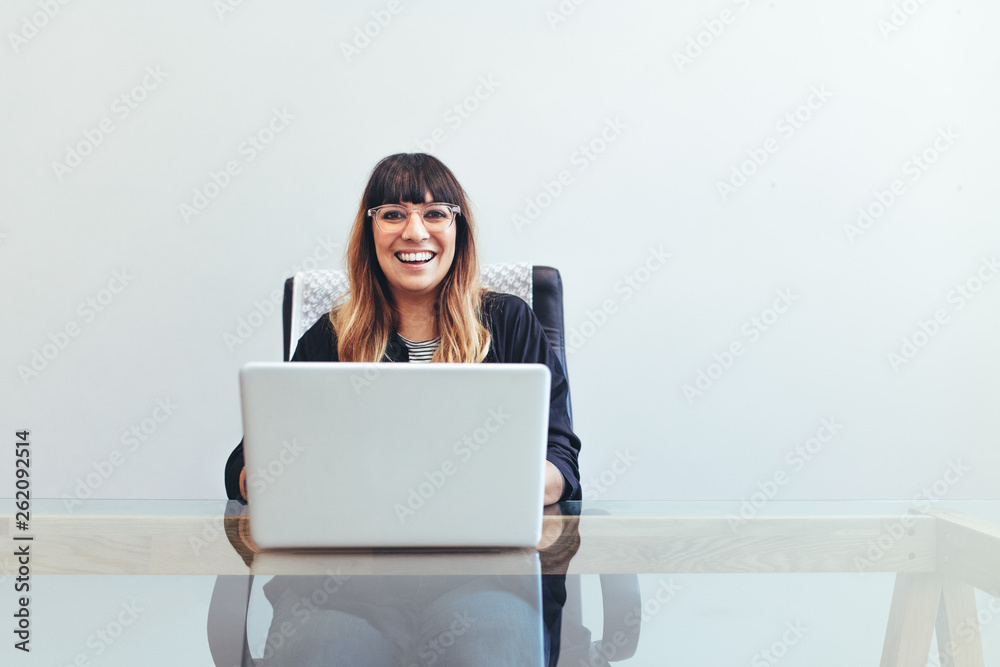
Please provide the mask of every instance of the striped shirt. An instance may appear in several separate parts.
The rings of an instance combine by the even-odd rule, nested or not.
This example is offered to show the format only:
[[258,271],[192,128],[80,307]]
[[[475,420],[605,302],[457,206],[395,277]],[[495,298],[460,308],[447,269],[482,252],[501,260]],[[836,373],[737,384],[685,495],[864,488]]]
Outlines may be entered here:
[[439,337],[428,341],[418,342],[411,341],[403,337],[397,333],[398,336],[408,349],[409,359],[410,363],[429,363],[435,351],[440,344],[441,338]]

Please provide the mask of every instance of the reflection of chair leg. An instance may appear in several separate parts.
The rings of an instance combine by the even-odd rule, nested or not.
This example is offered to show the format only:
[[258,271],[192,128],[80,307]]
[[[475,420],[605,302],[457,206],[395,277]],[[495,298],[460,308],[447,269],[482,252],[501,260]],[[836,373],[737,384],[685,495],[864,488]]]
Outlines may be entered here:
[[938,573],[897,573],[880,667],[926,667],[934,630],[934,626],[942,591],[942,575]]
[[581,663],[587,666],[591,644],[591,632],[583,625],[582,616],[581,583],[581,575],[566,575],[565,581],[566,597],[562,612],[560,636],[559,658],[558,667],[579,667]]
[[[597,665],[609,662],[625,660],[633,656],[638,645],[642,612],[642,601],[637,574],[601,574],[600,578],[602,594],[604,623],[602,639],[592,642],[589,648],[590,659],[589,664]],[[606,510],[589,509],[584,511],[583,515],[610,515]],[[575,581],[577,596],[580,587]]]
[[610,656],[609,661],[618,661],[630,658],[634,655],[639,640],[641,617],[641,597],[639,589],[638,577],[634,574],[601,574],[600,578],[602,591],[604,623],[601,644],[612,644],[603,652],[599,646],[598,651]]
[[956,667],[983,667],[984,663],[974,588],[969,584],[945,575],[936,626],[940,665]]
[[565,582],[567,595],[562,618],[561,643],[558,666],[563,667],[577,667],[584,665],[591,667],[606,667],[609,663],[627,659],[633,656],[638,645],[641,617],[641,600],[637,574],[600,575],[603,603],[604,626],[602,639],[592,641],[590,630],[583,626],[580,584],[580,575],[568,575]]
[[253,575],[219,575],[211,599],[207,623],[208,642],[215,666],[222,667],[251,667],[255,664],[250,655],[246,632],[246,620]]

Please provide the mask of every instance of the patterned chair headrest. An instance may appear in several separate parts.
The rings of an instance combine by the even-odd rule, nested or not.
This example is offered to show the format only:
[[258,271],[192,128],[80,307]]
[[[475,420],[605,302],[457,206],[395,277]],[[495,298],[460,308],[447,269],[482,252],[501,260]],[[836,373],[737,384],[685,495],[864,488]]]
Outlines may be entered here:
[[[349,284],[346,274],[340,270],[317,270],[296,273],[294,278],[289,359],[293,355],[299,338],[321,317],[328,313],[336,302],[349,294]],[[492,264],[482,266],[480,279],[483,286],[493,291],[516,295],[532,306],[533,266],[527,263],[508,264]]]

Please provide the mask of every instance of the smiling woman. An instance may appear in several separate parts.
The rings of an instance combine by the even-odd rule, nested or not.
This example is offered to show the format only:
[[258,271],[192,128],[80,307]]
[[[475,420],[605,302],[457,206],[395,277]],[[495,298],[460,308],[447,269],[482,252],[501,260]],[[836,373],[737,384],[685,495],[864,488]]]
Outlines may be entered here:
[[[418,153],[390,155],[376,164],[365,190],[353,225],[346,255],[350,289],[346,301],[335,305],[327,317],[322,317],[300,338],[291,361],[412,362],[465,363],[539,363],[547,365],[551,374],[547,458],[545,465],[545,504],[581,497],[578,462],[580,441],[571,429],[568,411],[568,383],[563,369],[531,308],[520,298],[482,289],[475,240],[475,226],[465,191],[450,170],[433,156]],[[242,442],[230,457],[226,467],[226,487],[230,499],[246,498]]]
[[478,317],[481,295],[473,222],[465,192],[450,170],[437,159],[425,154],[400,154],[387,157],[376,166],[363,195],[348,244],[347,255],[351,294],[346,304],[331,313],[331,320],[338,335],[338,351],[340,360],[368,362],[382,360],[393,332],[415,342],[441,337],[441,341],[431,360],[441,362],[482,362],[490,345],[489,332]]

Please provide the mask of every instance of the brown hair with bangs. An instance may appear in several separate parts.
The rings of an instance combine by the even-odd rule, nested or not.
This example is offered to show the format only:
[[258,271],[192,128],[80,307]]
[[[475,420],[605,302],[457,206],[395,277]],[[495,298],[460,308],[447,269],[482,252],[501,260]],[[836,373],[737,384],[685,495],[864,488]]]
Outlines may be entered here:
[[486,357],[490,344],[490,335],[481,318],[483,290],[479,281],[479,267],[475,244],[475,228],[466,193],[450,170],[438,158],[422,153],[392,155],[382,159],[374,168],[364,192],[351,232],[346,255],[350,290],[347,301],[334,307],[329,316],[337,336],[338,356],[341,361],[376,362],[384,358],[390,337],[398,328],[398,316],[389,286],[377,259],[372,226],[374,222],[367,213],[368,209],[385,204],[423,203],[429,191],[433,201],[453,203],[461,208],[454,223],[457,227],[454,260],[442,282],[436,309],[437,327],[442,341],[432,357],[432,362],[481,362]]

